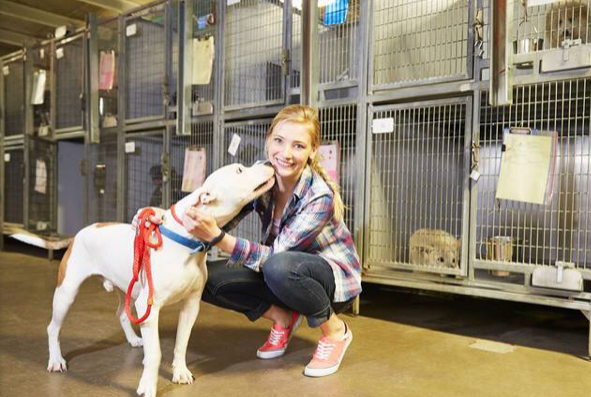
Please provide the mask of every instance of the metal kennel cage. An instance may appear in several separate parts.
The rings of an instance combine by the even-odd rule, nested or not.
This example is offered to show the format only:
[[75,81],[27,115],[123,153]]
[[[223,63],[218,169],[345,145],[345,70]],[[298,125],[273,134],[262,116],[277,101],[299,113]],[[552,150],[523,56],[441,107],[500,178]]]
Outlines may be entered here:
[[24,157],[24,149],[21,144],[20,146],[4,147],[4,154],[4,185],[2,187],[4,190],[4,222],[24,225],[24,174],[25,170]]
[[[369,154],[365,188],[369,192],[367,217],[368,229],[366,237],[364,266],[372,269],[385,268],[459,275],[465,275],[468,267],[466,238],[468,230],[468,174],[470,154],[470,133],[471,101],[465,97],[403,104],[389,105],[372,108],[370,116]],[[435,252],[431,252],[428,246],[435,244]]]
[[76,131],[84,129],[84,122],[83,103],[85,92],[84,75],[85,77],[85,59],[86,55],[85,46],[85,38],[84,34],[80,34],[55,42],[54,62],[55,68],[55,123],[56,133]]
[[282,76],[283,30],[284,8],[281,2],[272,2],[261,0],[243,0],[234,4],[226,3],[225,7],[224,41],[224,106],[225,110],[284,103],[284,80]]
[[436,2],[428,0],[418,0],[399,2],[394,2],[387,0],[374,0],[373,5],[373,25],[370,36],[370,86],[373,91],[408,85],[429,84],[440,82],[466,79],[470,77],[472,66],[472,49],[471,40],[473,16],[473,2],[466,0],[447,0]]
[[4,136],[9,137],[24,134],[25,124],[25,66],[24,55],[22,53],[11,59],[6,59],[1,62],[4,94]]

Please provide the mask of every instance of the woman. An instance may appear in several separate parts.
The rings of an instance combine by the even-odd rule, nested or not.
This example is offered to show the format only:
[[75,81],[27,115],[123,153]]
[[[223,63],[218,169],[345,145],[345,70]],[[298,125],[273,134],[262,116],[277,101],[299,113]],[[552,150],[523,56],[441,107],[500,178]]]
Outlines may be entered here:
[[217,225],[213,218],[192,208],[185,214],[183,221],[188,231],[201,241],[218,241],[216,246],[231,255],[228,264],[208,264],[208,280],[202,298],[206,302],[243,313],[252,321],[262,317],[272,322],[271,330],[266,342],[258,349],[257,356],[262,359],[271,359],[283,355],[295,331],[305,315],[310,326],[320,328],[322,335],[312,359],[303,372],[306,376],[320,377],[336,372],[352,339],[351,329],[335,314],[347,308],[361,291],[359,258],[350,232],[342,220],[344,209],[338,185],[331,180],[318,162],[317,151],[320,141],[320,127],[317,110],[307,106],[293,105],[282,109],[273,120],[266,139],[267,156],[275,171],[276,183],[273,189],[250,205],[226,229],[230,229],[253,209],[259,214],[263,222],[264,243],[260,244],[226,234]]

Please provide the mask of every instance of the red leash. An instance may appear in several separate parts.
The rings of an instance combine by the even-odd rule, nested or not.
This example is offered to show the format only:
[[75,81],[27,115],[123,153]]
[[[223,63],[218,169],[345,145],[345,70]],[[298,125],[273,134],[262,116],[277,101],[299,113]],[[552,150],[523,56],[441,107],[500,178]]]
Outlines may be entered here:
[[[125,302],[125,310],[130,320],[135,324],[139,324],[146,320],[150,313],[153,302],[153,284],[150,259],[150,248],[159,248],[162,244],[162,238],[158,226],[149,222],[149,217],[155,214],[154,210],[150,208],[146,208],[141,213],[139,217],[138,233],[136,234],[134,242],[134,253],[133,276],[128,287]],[[133,287],[138,280],[142,266],[146,274],[149,289],[149,293],[147,303],[147,309],[144,315],[139,319],[134,317],[130,309],[131,295]],[[152,233],[155,233],[157,241],[153,244],[150,240]],[[146,228],[146,222],[149,225]]]

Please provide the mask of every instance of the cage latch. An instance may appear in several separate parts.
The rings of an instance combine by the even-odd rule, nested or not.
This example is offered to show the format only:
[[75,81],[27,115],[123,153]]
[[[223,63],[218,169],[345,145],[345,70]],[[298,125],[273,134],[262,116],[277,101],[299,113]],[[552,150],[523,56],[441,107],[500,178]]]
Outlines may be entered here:
[[281,61],[280,61],[282,73],[285,76],[289,75],[289,73],[290,51],[287,49],[283,49],[282,52],[281,57]]
[[472,146],[471,153],[472,151],[471,162],[471,171],[470,178],[474,180],[474,181],[478,181],[480,174],[478,170],[479,166],[479,154],[480,146],[479,142],[474,141],[472,142]]

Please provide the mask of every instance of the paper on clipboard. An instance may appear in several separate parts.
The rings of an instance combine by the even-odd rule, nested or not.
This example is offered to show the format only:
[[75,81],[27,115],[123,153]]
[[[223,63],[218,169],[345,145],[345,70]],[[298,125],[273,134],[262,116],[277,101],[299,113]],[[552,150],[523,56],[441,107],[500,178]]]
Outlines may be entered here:
[[33,90],[31,98],[31,105],[38,105],[43,104],[44,100],[44,96],[46,80],[46,71],[42,69],[34,72],[33,75]]
[[181,191],[184,192],[192,192],[204,183],[206,175],[206,152],[205,148],[193,148],[185,148],[185,156],[183,172],[183,177]]
[[114,84],[115,64],[115,56],[114,51],[104,52],[106,51],[100,51],[99,76],[99,90],[111,90]]
[[35,176],[35,180],[34,191],[42,194],[46,194],[47,190],[47,171],[45,162],[41,159],[36,159]]
[[504,137],[504,145],[505,149],[502,155],[500,175],[497,184],[496,198],[544,205],[551,174],[551,167],[555,161],[554,151],[556,135],[524,135],[507,133]]
[[214,53],[214,37],[211,36],[206,39],[202,40],[195,38],[193,40],[193,61],[192,80],[192,84],[199,85],[207,85],[210,81],[213,67]]
[[321,145],[318,149],[319,161],[322,166],[325,170],[329,176],[334,182],[339,183],[340,149],[340,145],[338,141],[333,141],[326,144]]

